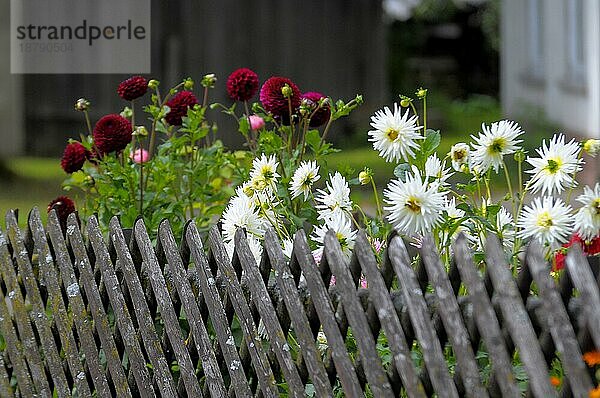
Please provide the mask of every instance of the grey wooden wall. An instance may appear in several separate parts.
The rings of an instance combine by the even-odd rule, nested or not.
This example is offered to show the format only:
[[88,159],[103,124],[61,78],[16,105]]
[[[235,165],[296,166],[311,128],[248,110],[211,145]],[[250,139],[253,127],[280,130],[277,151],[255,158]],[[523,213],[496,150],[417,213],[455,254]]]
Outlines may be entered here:
[[[225,80],[229,73],[239,67],[249,67],[257,72],[262,82],[272,75],[288,76],[297,83],[302,91],[320,91],[332,97],[349,99],[362,92],[366,102],[350,120],[339,124],[333,135],[356,129],[367,130],[370,113],[382,105],[388,95],[386,80],[386,36],[382,13],[381,0],[256,0],[252,1],[234,0],[168,1],[152,0],[152,77],[158,78],[165,85],[174,83],[189,75],[197,81],[206,73],[216,73],[220,80],[211,100],[230,103],[225,91]],[[80,97],[85,97],[92,101],[92,117],[95,121],[105,113],[118,111],[126,103],[116,96],[116,86],[126,75],[27,75],[24,79],[25,127],[26,132],[24,149],[28,154],[59,156],[68,137],[77,138],[84,128],[81,115],[73,110],[73,102]],[[227,145],[239,144],[232,121],[219,118],[220,133]]]

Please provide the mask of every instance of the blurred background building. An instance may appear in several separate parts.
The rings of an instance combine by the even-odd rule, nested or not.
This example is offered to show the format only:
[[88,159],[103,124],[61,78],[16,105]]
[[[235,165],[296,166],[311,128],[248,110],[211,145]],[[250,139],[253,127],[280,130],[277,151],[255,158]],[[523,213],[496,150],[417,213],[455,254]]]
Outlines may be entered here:
[[[252,2],[235,0],[170,1],[152,0],[152,72],[148,77],[160,79],[164,88],[188,76],[198,81],[205,73],[215,73],[220,78],[211,100],[229,104],[225,89],[225,81],[229,73],[239,67],[254,68],[262,82],[274,74],[290,77],[305,91],[320,91],[334,98],[350,99],[360,92],[366,103],[346,121],[337,124],[333,137],[340,145],[365,145],[364,133],[368,130],[369,116],[383,105],[396,101],[400,93],[410,95],[422,84],[432,91],[431,123],[444,129],[446,121],[442,112],[434,112],[454,101],[474,99],[477,106],[494,106],[500,98],[503,114],[518,120],[536,118],[574,135],[598,137],[600,130],[600,2],[593,0],[258,0]],[[126,75],[9,75],[10,57],[0,57],[0,116],[3,124],[0,130],[0,157],[5,158],[12,155],[59,156],[68,138],[77,138],[84,128],[81,115],[73,110],[74,101],[82,96],[92,101],[92,121],[106,114],[120,111],[125,104],[116,94],[116,86]],[[9,55],[9,1],[2,1],[0,7],[0,50]],[[218,118],[220,133],[227,145],[239,145],[232,120]]]
[[600,138],[600,2],[596,0],[502,0],[501,58],[501,96],[503,109],[507,114],[519,116],[528,113],[547,119],[572,135]]

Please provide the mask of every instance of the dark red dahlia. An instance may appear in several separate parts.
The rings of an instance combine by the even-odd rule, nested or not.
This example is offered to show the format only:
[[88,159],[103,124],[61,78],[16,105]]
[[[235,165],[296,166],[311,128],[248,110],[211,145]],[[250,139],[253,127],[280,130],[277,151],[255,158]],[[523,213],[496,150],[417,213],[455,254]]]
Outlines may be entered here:
[[291,102],[291,107],[292,113],[296,112],[301,100],[301,94],[298,88],[290,79],[283,77],[270,77],[263,85],[260,92],[260,100],[265,110],[270,113],[284,124],[289,124],[290,114],[289,109],[288,98],[283,95],[282,88],[287,85],[291,90],[289,99]]
[[247,68],[240,68],[231,73],[227,80],[227,92],[232,99],[236,101],[247,101],[255,95],[259,87],[259,82],[257,74],[253,71]]
[[131,142],[132,136],[132,127],[130,121],[123,117],[117,114],[110,114],[101,118],[96,124],[93,131],[93,139],[96,147],[101,155],[122,150]]
[[123,99],[129,101],[136,99],[144,95],[148,89],[148,85],[147,81],[144,77],[140,76],[133,76],[120,83],[117,90],[118,95]]
[[69,174],[77,171],[81,170],[86,160],[90,157],[91,153],[79,142],[73,142],[68,144],[65,148],[61,161],[61,166],[64,171]]
[[324,103],[320,108],[318,108],[320,100],[326,98],[324,95],[318,92],[309,92],[302,94],[301,99],[306,101],[309,106],[310,110],[310,115],[312,115],[309,125],[311,127],[318,127],[324,124],[329,120],[331,113],[330,105],[328,103]]
[[73,201],[69,197],[65,196],[60,196],[49,203],[47,208],[47,212],[50,213],[50,211],[55,210],[64,233],[66,229],[66,225],[68,216],[75,211],[75,205]]
[[198,104],[198,101],[195,95],[190,91],[180,91],[168,101],[166,105],[171,109],[165,118],[167,122],[171,125],[178,126],[182,124],[182,117],[186,116],[188,108]]

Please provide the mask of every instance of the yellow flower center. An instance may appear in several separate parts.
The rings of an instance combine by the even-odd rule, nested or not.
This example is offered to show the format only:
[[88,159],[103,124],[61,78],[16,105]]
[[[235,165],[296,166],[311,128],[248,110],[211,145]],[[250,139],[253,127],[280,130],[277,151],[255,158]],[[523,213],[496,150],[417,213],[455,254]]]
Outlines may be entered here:
[[343,249],[345,247],[347,243],[346,238],[342,233],[338,232],[336,233],[336,237]]
[[453,160],[460,162],[466,155],[466,151],[462,149],[458,150],[455,150],[453,153]]
[[264,179],[269,180],[273,179],[274,175],[274,173],[271,167],[267,166],[265,166],[261,171],[261,175],[262,175]]
[[506,139],[501,137],[495,138],[488,147],[488,152],[492,154],[501,153],[506,146],[507,144]]
[[552,226],[553,226],[553,222],[548,212],[544,212],[538,216],[537,223],[537,225],[544,228],[548,228]]
[[405,206],[406,207],[413,212],[418,213],[422,212],[421,211],[421,204],[419,199],[414,197],[411,197],[406,201]]
[[559,158],[551,158],[553,159],[548,159],[548,163],[544,170],[547,170],[550,174],[554,174],[557,173],[560,169],[563,163],[561,159]]
[[600,198],[594,200],[592,206],[595,211],[596,216],[597,215],[600,215]]
[[390,128],[386,130],[386,135],[390,141],[395,141],[397,138],[399,134],[399,131],[392,128]]

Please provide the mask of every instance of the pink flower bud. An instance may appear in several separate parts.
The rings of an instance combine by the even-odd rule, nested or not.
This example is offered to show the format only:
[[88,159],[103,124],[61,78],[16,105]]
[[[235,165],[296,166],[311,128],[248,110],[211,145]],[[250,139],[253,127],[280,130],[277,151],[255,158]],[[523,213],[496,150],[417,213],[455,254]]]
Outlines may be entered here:
[[249,117],[251,129],[254,131],[258,130],[265,126],[265,121],[260,116],[256,115],[250,115]]
[[143,149],[135,149],[137,150],[131,152],[130,154],[130,158],[136,163],[141,164],[139,163],[144,163],[148,161],[149,154],[147,150]]

